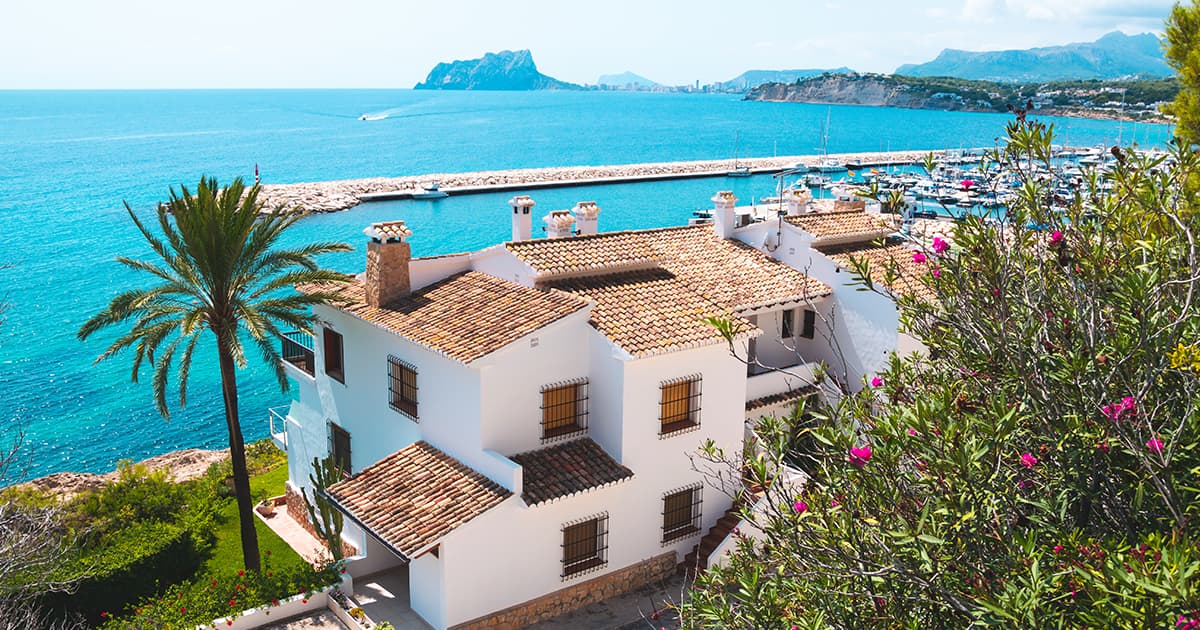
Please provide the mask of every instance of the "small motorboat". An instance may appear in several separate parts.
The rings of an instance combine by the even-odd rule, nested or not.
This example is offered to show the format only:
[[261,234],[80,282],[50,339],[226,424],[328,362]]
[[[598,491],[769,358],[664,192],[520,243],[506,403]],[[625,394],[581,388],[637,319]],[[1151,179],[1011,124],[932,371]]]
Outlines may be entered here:
[[449,194],[439,189],[439,183],[435,181],[422,186],[422,190],[412,194],[412,199],[423,200],[431,200],[445,198]]
[[749,177],[753,175],[753,174],[748,166],[735,166],[734,168],[726,173],[726,177]]

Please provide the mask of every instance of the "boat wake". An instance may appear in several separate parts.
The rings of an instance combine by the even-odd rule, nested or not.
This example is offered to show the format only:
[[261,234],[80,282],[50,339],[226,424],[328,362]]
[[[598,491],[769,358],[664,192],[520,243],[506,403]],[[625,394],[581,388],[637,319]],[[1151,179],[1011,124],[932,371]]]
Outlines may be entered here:
[[387,119],[390,115],[386,113],[382,113],[380,114],[362,114],[359,118],[359,120],[368,121],[374,121]]

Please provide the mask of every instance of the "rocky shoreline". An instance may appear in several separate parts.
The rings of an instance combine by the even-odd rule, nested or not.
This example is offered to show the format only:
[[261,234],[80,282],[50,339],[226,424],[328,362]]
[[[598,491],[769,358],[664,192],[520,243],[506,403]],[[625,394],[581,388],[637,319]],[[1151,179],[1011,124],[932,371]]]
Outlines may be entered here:
[[[228,459],[230,449],[210,450],[192,448],[175,451],[149,458],[138,463],[151,471],[166,470],[169,478],[177,482],[183,482],[203,476],[212,464]],[[82,492],[97,489],[118,479],[119,470],[103,474],[66,472],[53,473],[15,486],[46,493],[65,501]]]
[[[617,182],[634,178],[691,174],[720,176],[735,167],[733,159],[598,166],[581,166],[484,171],[467,173],[443,173],[319,182],[262,185],[260,199],[268,210],[300,207],[309,212],[321,213],[345,210],[360,204],[360,195],[397,192],[419,192],[422,186],[434,181],[439,182],[442,190],[452,193],[491,187],[513,186],[525,184],[552,185],[556,183],[569,184],[582,181],[602,183],[606,180]],[[870,152],[829,155],[844,162],[881,163],[916,163],[930,151],[898,151],[894,152]],[[788,168],[800,163],[810,166],[818,165],[821,155],[742,159],[736,165],[767,171]],[[932,151],[938,156],[943,151]]]

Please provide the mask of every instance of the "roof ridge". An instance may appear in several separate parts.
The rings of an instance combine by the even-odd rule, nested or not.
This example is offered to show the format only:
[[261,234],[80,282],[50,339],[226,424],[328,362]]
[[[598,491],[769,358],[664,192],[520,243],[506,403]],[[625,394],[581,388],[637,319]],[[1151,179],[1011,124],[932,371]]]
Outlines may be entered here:
[[668,226],[656,228],[635,229],[601,232],[594,234],[586,234],[557,238],[545,238],[514,241],[506,241],[501,244],[507,247],[525,245],[536,245],[560,243],[579,242],[608,238],[625,235],[688,230],[698,228],[708,228],[708,225],[683,225],[681,226]]

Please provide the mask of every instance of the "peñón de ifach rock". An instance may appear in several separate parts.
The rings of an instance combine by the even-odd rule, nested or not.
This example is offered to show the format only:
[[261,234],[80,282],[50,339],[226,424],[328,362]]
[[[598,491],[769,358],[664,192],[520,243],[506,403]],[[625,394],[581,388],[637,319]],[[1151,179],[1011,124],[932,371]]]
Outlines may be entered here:
[[506,50],[498,53],[486,53],[482,58],[470,60],[457,60],[449,63],[443,62],[436,65],[428,75],[425,81],[414,86],[415,89],[466,90],[572,90],[583,89],[581,86],[557,80],[539,72],[529,50],[510,51]]

